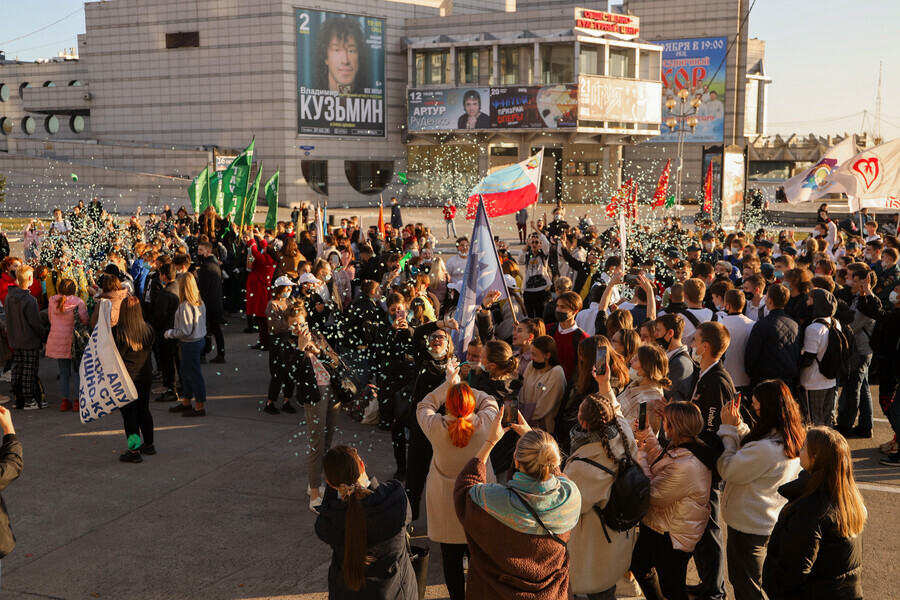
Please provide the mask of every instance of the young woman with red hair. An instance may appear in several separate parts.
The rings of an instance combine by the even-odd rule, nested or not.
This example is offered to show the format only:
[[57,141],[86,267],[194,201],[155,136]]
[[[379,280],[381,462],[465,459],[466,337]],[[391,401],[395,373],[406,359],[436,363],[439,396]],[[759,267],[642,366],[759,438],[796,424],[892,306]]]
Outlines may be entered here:
[[[458,383],[458,368],[448,367],[447,381],[425,397],[418,405],[416,411],[417,420],[434,449],[426,484],[427,525],[429,538],[441,545],[444,577],[451,600],[463,600],[465,596],[465,579],[462,559],[468,552],[465,535],[453,504],[453,490],[456,480],[464,465],[474,457],[487,438],[488,427],[498,412],[498,404],[491,395],[471,388],[467,383]],[[487,464],[488,481],[495,481],[493,469]],[[446,416],[438,412],[442,404],[446,404]]]

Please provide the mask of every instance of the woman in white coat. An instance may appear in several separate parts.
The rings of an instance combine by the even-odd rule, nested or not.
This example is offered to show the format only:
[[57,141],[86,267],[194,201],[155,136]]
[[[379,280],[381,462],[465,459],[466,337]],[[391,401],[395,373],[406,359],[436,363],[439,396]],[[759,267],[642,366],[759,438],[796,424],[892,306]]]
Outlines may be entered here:
[[[465,600],[465,580],[463,560],[468,551],[465,534],[453,505],[453,491],[456,480],[465,465],[478,453],[488,436],[488,429],[498,412],[498,405],[491,395],[471,388],[467,383],[459,383],[458,369],[448,369],[448,380],[425,397],[416,408],[417,420],[434,450],[426,485],[427,528],[429,538],[441,545],[444,578],[451,600]],[[496,482],[489,458],[486,469],[488,482]],[[446,404],[446,416],[438,412],[442,404]]]
[[638,419],[641,404],[649,403],[647,414],[649,424],[654,431],[659,431],[661,416],[653,410],[654,402],[663,401],[665,391],[671,387],[671,382],[666,376],[668,372],[668,360],[666,355],[658,346],[642,345],[638,349],[631,361],[629,371],[630,383],[616,398],[628,423],[632,423]]
[[572,531],[568,546],[570,557],[570,583],[574,594],[587,594],[589,600],[614,600],[617,582],[629,569],[637,531],[619,532],[604,526],[594,508],[595,505],[604,506],[608,502],[615,477],[587,461],[594,462],[616,472],[619,459],[625,455],[636,456],[638,451],[631,427],[623,417],[617,416],[609,387],[608,370],[604,380],[600,385],[602,393],[588,395],[581,403],[578,413],[578,425],[571,431],[571,455],[564,472],[577,486],[581,494],[581,514],[577,525]]

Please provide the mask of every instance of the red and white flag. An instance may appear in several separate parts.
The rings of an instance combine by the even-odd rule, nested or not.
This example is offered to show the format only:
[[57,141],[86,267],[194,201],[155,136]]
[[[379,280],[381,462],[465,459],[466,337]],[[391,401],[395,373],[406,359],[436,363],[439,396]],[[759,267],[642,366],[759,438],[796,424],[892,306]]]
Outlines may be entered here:
[[466,219],[475,219],[479,198],[483,198],[487,216],[492,217],[514,213],[537,201],[540,184],[543,151],[524,161],[499,170],[486,176],[474,189],[468,199]]
[[876,200],[888,201],[892,198],[900,198],[900,138],[857,154],[842,164],[830,175],[829,180],[841,185],[849,197],[859,199],[859,201]]
[[661,174],[655,191],[652,200],[651,208],[663,207],[665,204],[668,191],[671,158],[669,159],[666,164]]

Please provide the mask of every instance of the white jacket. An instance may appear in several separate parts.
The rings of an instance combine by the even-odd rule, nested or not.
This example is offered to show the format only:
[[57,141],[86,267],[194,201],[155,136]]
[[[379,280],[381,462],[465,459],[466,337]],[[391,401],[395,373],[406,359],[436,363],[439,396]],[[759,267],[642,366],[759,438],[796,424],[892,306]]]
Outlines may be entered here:
[[769,437],[740,446],[740,440],[749,433],[749,428],[743,423],[738,427],[722,424],[717,432],[726,447],[717,464],[718,470],[725,484],[722,506],[722,515],[728,526],[744,533],[756,535],[770,535],[780,512],[787,500],[778,493],[778,488],[784,484],[795,479],[801,470],[798,458],[790,459],[784,454],[784,446],[774,432]]

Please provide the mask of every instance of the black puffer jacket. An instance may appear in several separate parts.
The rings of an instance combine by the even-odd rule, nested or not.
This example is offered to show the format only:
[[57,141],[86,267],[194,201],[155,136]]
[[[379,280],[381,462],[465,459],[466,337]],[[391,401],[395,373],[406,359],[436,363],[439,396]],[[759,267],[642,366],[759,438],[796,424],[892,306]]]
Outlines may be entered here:
[[744,360],[745,369],[754,385],[764,380],[777,378],[782,380],[792,389],[797,379],[800,344],[799,327],[796,321],[786,314],[783,309],[775,309],[761,319],[753,326],[747,342]]
[[328,576],[329,600],[353,599],[392,600],[416,600],[418,596],[417,584],[408,553],[406,528],[411,521],[411,513],[408,500],[401,483],[395,480],[380,484],[373,478],[368,489],[374,492],[360,501],[366,513],[367,537],[367,555],[370,561],[366,568],[366,581],[359,591],[352,591],[346,587],[342,570],[346,516],[348,504],[340,500],[332,487],[327,488],[315,525],[315,534],[332,548],[333,554]]
[[807,475],[804,471],[798,479],[779,487],[779,493],[790,501],[783,508],[770,538],[763,570],[763,587],[770,600],[861,600],[863,596],[861,582],[862,560],[862,534],[848,539],[838,532],[829,501],[823,495],[815,494],[800,498],[805,488]]

